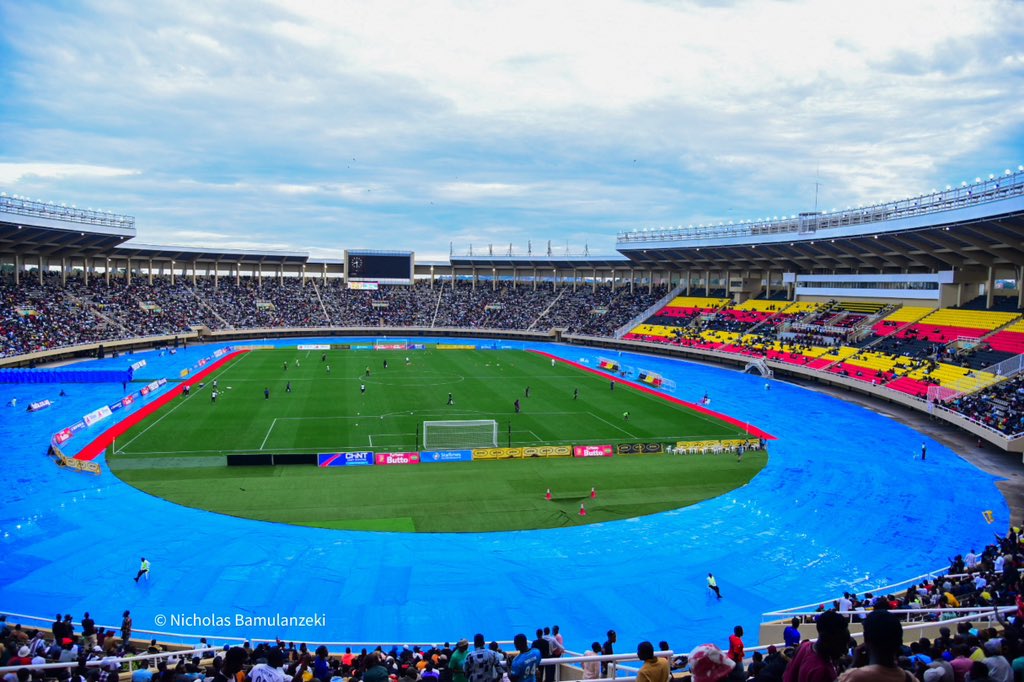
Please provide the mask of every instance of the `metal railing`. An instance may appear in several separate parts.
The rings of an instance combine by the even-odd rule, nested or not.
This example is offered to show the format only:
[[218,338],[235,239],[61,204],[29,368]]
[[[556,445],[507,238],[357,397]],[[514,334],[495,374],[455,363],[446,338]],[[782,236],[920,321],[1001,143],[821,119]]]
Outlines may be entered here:
[[52,202],[44,202],[30,199],[16,195],[12,196],[0,195],[0,212],[31,217],[37,217],[82,224],[91,224],[135,230],[135,218],[130,216],[92,209],[79,209],[73,206],[59,205]]
[[977,177],[973,184],[963,183],[957,187],[896,201],[842,210],[835,210],[818,213],[758,219],[754,220],[683,227],[681,226],[636,229],[621,233],[616,237],[619,245],[655,241],[676,240],[680,241],[735,237],[754,237],[766,235],[795,233],[802,234],[845,227],[878,223],[891,220],[936,213],[1005,199],[1024,194],[1024,166],[1019,166],[1016,172],[1008,170],[1001,176],[990,175],[988,181]]

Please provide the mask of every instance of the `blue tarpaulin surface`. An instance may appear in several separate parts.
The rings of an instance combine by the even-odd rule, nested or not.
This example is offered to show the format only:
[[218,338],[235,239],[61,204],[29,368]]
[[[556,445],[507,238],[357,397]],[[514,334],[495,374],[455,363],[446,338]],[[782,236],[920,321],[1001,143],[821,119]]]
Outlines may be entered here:
[[[849,589],[859,592],[943,567],[949,556],[985,544],[1008,527],[1008,508],[991,477],[943,446],[884,416],[814,391],[764,379],[722,368],[623,353],[622,364],[653,370],[676,383],[675,397],[696,402],[707,392],[713,409],[774,433],[768,466],[750,484],[692,507],[640,518],[575,528],[481,534],[403,534],[323,530],[241,519],[185,508],[136,490],[105,470],[99,477],[60,470],[44,456],[49,434],[123,395],[120,382],[58,396],[61,386],[0,385],[0,401],[53,399],[53,409],[31,414],[9,408],[0,413],[0,434],[6,489],[0,511],[0,611],[43,615],[89,611],[102,624],[119,624],[122,610],[131,609],[136,628],[216,636],[276,637],[297,641],[441,641],[483,633],[492,640],[558,623],[571,649],[583,650],[613,627],[624,651],[640,640],[666,640],[679,651],[709,641],[724,644],[734,625],[743,625],[754,639],[761,612],[825,599]],[[145,353],[148,376],[175,378],[180,369],[211,353],[210,346],[179,350],[176,355]],[[313,627],[235,626],[238,618],[281,615],[322,615]],[[559,345],[515,343],[596,367],[600,352]],[[143,554],[152,562],[152,578],[137,585],[132,579]],[[227,619],[231,625],[174,626],[192,616]],[[713,599],[704,582],[708,570],[715,573],[724,599]],[[926,462],[916,458],[923,441],[929,449]],[[106,360],[81,363],[93,369],[109,366]],[[984,510],[993,510],[996,523],[985,523]]]
[[131,381],[132,375],[131,370],[59,368],[55,369],[3,368],[0,372],[0,383],[23,384],[82,383],[119,383]]

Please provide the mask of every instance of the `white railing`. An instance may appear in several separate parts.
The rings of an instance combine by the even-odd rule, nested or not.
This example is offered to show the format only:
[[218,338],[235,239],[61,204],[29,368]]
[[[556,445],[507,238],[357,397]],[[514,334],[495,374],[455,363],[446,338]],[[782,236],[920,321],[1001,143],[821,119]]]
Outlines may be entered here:
[[109,212],[86,209],[81,209],[34,200],[18,196],[9,197],[4,194],[0,198],[0,211],[12,214],[46,218],[70,222],[101,225],[135,230],[135,220],[132,216],[114,214]]
[[[124,657],[111,656],[85,661],[82,665],[89,667],[98,667],[116,664],[120,667],[127,665],[130,671],[133,663],[144,661],[155,661],[173,658],[178,659],[184,657],[191,658],[199,654],[204,654],[219,650],[219,647],[203,647],[194,649]],[[80,665],[77,660],[70,662],[63,662],[34,665],[24,665],[0,667],[0,675],[10,672],[16,672],[20,669],[25,668],[33,671],[75,668]]]
[[725,224],[650,228],[632,230],[618,234],[617,241],[619,245],[652,241],[709,239],[733,237],[748,237],[772,234],[795,233],[807,233],[836,228],[876,223],[896,219],[940,212],[1004,199],[1024,193],[1024,166],[1019,166],[1016,172],[1009,171],[1001,177],[991,176],[987,181],[977,178],[974,184],[964,183],[959,187],[896,201],[838,211],[768,218]]

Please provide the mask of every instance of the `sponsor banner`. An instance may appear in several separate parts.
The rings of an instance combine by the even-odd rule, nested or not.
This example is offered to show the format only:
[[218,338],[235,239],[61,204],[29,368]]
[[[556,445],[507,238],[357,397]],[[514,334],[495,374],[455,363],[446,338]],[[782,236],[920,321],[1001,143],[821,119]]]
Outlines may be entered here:
[[364,466],[374,465],[374,454],[369,451],[360,451],[358,452],[324,453],[318,453],[317,458],[318,467]]
[[60,444],[64,443],[72,437],[72,431],[68,428],[66,428],[54,434],[52,439],[55,443]]
[[621,455],[626,454],[651,454],[664,452],[664,445],[661,443],[624,443],[616,445],[616,453]]
[[354,344],[349,348],[352,350],[373,350],[375,346],[368,344]]
[[420,459],[421,463],[439,463],[452,462],[473,461],[473,452],[470,450],[455,450],[453,451],[425,451],[420,453]]
[[379,287],[379,283],[375,281],[350,281],[347,283],[350,290],[367,290],[376,291]]
[[211,359],[207,358],[202,358],[197,362],[196,366],[198,367],[202,367],[209,363]]
[[27,409],[29,412],[33,412],[41,410],[50,407],[52,403],[48,400],[37,401],[30,404]]
[[330,347],[331,349],[342,350],[351,350],[351,344],[331,344]]
[[377,350],[406,350],[409,344],[405,343],[378,343],[371,347]]
[[734,450],[740,447],[756,449],[760,447],[760,440],[756,438],[746,439],[710,440],[700,441],[680,441],[676,443],[677,449],[688,451],[695,451]]
[[84,429],[86,426],[85,421],[80,420],[68,428],[72,434]]
[[485,449],[474,449],[472,453],[473,459],[498,459],[523,458],[523,448],[487,448]]
[[98,463],[94,461],[86,461],[69,458],[56,446],[51,446],[53,452],[58,459],[58,464],[74,470],[90,473],[100,474],[100,467]]
[[108,406],[111,412],[115,412],[123,407],[123,400],[120,400],[114,403],[113,403]]
[[426,349],[426,345],[424,344],[409,344],[407,347],[408,350],[424,350]]
[[130,367],[131,371],[136,371],[147,365],[147,361],[144,359],[134,363]]
[[140,389],[140,395],[144,397],[148,395],[150,392],[150,390],[148,386],[144,386],[144,387]]
[[310,351],[315,350],[331,350],[331,344],[297,344],[297,350],[306,350]]
[[162,386],[166,385],[167,381],[167,379],[165,378],[161,378],[157,380],[158,386]]
[[375,456],[375,465],[395,465],[420,464],[420,452],[396,452],[394,453],[377,453]]
[[610,445],[585,445],[581,446],[574,446],[573,451],[573,456],[577,458],[596,457],[609,457],[613,456],[613,447]]
[[437,350],[476,350],[478,346],[471,344],[437,344],[436,347]]
[[127,407],[134,403],[135,399],[135,394],[129,394],[122,399],[123,406]]
[[85,415],[83,419],[86,425],[90,426],[112,415],[109,407],[105,406]]
[[228,350],[224,349],[218,349],[214,351],[213,355],[215,358],[219,358],[226,354]]
[[564,446],[534,446],[522,448],[523,453],[523,457],[572,457],[572,446],[562,445]]
[[272,345],[240,345],[234,346],[234,350],[242,351],[269,350],[274,350],[276,347]]
[[156,391],[162,385],[159,380],[155,380],[147,384],[146,388],[148,388],[151,393]]

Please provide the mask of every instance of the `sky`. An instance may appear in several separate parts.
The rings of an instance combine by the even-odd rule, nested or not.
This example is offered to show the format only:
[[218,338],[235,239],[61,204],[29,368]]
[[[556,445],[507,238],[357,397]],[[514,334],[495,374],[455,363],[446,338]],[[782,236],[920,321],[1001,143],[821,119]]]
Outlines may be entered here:
[[886,1],[450,0],[218,0],[0,1],[0,192],[135,216],[139,241],[149,244],[304,251],[315,257],[341,257],[344,248],[412,249],[421,261],[493,248],[495,253],[565,253],[613,254],[617,233],[638,228],[754,219],[900,199],[1024,164],[1024,2]]

